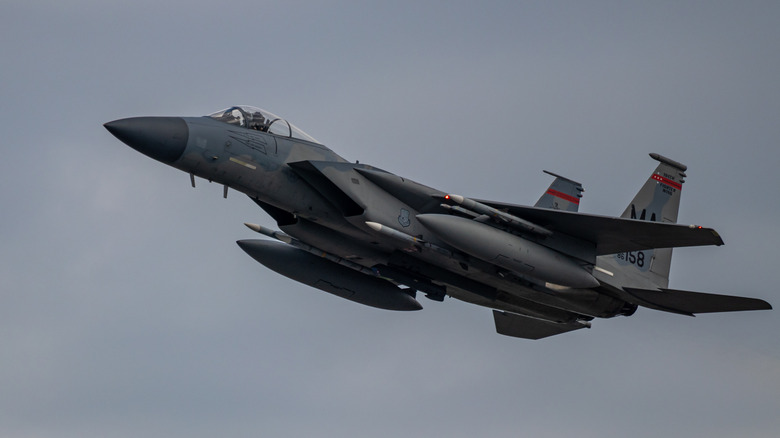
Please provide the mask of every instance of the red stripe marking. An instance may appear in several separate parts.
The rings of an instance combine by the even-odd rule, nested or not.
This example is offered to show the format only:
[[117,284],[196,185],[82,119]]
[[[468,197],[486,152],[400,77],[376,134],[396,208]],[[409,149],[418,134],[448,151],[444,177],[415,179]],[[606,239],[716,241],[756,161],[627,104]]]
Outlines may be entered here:
[[677,189],[677,190],[681,190],[682,189],[682,185],[681,184],[657,174],[652,174],[651,179],[655,180],[661,183]]
[[551,195],[565,200],[574,203],[578,205],[580,201],[579,198],[571,196],[553,189],[548,189],[546,193]]

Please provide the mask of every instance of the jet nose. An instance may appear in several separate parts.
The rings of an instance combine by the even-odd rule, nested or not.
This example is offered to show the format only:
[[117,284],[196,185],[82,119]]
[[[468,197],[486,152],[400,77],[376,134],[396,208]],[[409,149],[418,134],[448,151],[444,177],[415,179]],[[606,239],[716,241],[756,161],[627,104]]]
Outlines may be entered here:
[[112,134],[124,143],[136,150],[156,160],[169,164],[179,159],[187,146],[189,132],[186,122],[181,117],[135,117],[116,120],[104,124],[105,128]]

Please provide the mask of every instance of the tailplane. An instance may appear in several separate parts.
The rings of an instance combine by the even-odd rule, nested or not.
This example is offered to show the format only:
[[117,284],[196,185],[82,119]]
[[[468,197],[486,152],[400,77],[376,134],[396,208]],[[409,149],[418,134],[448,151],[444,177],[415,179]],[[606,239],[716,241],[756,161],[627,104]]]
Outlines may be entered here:
[[687,166],[652,152],[651,157],[660,163],[622,214],[622,218],[636,219],[656,222],[677,223],[682,186],[685,181]]
[[633,297],[634,304],[658,310],[692,316],[699,313],[729,312],[733,311],[766,310],[772,309],[771,305],[764,300],[753,298],[677,290],[664,289],[658,290],[635,289],[627,287],[623,289]]
[[[596,271],[607,274],[599,280],[622,290],[623,298],[633,304],[658,310],[692,316],[703,313],[772,309],[771,305],[760,299],[668,289],[672,254],[672,248],[661,248],[612,254],[598,257]],[[657,154],[649,155],[660,163],[622,214],[622,218],[644,221],[672,223],[677,222],[682,187],[685,178],[687,166]]]

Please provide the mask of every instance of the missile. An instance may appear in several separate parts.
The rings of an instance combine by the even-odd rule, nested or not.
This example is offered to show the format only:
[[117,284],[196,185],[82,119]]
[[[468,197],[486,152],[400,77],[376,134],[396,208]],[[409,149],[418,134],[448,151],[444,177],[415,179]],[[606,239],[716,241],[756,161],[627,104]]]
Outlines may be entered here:
[[417,245],[421,245],[425,242],[423,240],[405,233],[396,230],[392,228],[382,224],[375,222],[370,221],[366,221],[365,224],[370,228],[375,231],[393,238],[399,240],[407,242],[411,244]]
[[257,224],[248,223],[244,223],[245,226],[252,230],[256,232],[286,243],[291,244],[293,237],[289,236],[284,233],[267,228]]
[[412,295],[390,282],[377,277],[368,275],[297,248],[282,243],[264,240],[241,240],[236,243],[249,255],[257,261],[272,270],[291,279],[346,299],[365,305],[388,310],[419,310],[423,307]]
[[439,238],[451,246],[472,256],[502,268],[552,283],[564,286],[587,289],[599,286],[598,280],[572,258],[552,249],[485,224],[457,216],[438,214],[420,214],[415,217],[428,229]]
[[454,206],[447,204],[441,204],[440,206],[445,209],[459,214],[474,219],[480,216],[479,214],[461,207],[459,206]]
[[307,252],[313,255],[327,259],[333,262],[346,267],[367,275],[376,276],[376,273],[370,269],[356,263],[307,244],[284,233],[267,228],[257,224],[245,223],[243,224],[252,230],[290,245]]
[[533,233],[545,237],[551,236],[552,232],[543,227],[508,213],[499,210],[474,200],[459,195],[447,194],[445,198],[463,206],[463,208],[473,211],[480,214],[486,215],[496,220],[520,231]]
[[431,249],[441,254],[451,257],[453,256],[452,252],[446,249],[411,235],[402,232],[376,222],[366,221],[365,224],[373,230],[379,233],[403,242],[411,244],[418,250],[425,248]]

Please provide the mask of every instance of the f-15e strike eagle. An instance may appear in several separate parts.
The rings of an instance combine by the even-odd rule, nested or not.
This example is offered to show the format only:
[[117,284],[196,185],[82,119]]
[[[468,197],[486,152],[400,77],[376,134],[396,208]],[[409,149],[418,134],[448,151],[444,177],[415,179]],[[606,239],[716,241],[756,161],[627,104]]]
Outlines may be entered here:
[[134,117],[109,122],[104,125],[115,137],[143,154],[190,174],[193,187],[197,176],[223,185],[246,194],[276,221],[281,232],[249,223],[247,227],[273,240],[241,240],[236,243],[256,261],[289,278],[358,303],[389,310],[421,310],[417,292],[436,302],[448,296],[492,309],[497,333],[534,340],[591,326],[592,319],[632,315],[639,306],[691,316],[698,313],[772,309],[764,300],[669,289],[668,281],[673,247],[724,244],[714,229],[676,224],[686,166],[657,154],[649,154],[659,164],[619,218],[577,213],[583,186],[558,174],[534,207],[474,199],[434,189],[369,165],[349,162],[287,121],[257,107],[237,106],[202,117]]

